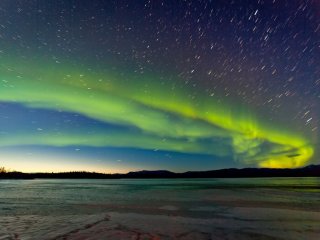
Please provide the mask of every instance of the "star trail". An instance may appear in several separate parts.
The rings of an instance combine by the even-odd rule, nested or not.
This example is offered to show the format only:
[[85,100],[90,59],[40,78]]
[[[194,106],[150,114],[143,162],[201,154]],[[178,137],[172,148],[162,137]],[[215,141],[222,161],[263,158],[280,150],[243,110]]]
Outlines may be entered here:
[[320,5],[315,1],[178,1],[34,1],[27,2],[19,1],[2,1],[0,8],[0,165],[22,171],[48,171],[85,170],[103,172],[122,172],[141,169],[165,169],[177,171],[253,166],[279,168],[294,168],[317,162],[319,138],[320,69],[319,62]]

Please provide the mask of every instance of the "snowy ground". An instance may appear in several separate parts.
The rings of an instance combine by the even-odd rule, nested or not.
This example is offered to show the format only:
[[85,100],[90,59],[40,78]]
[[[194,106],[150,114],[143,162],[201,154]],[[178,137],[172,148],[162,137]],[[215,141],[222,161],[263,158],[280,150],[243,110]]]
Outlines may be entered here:
[[[104,191],[100,197],[104,196],[106,200],[102,201],[97,193],[95,202],[87,196],[92,196],[92,192],[86,195],[87,189],[80,191],[80,183],[68,183],[69,190],[64,190],[64,194],[60,194],[63,188],[59,182],[61,188],[49,197],[40,197],[40,192],[44,194],[56,188],[46,182],[29,182],[20,189],[20,194],[17,193],[19,187],[11,188],[4,193],[9,186],[4,183],[0,183],[0,239],[21,239],[28,240],[55,239],[59,240],[106,239],[150,240],[165,239],[188,239],[192,240],[211,239],[281,239],[285,240],[296,239],[319,239],[320,233],[320,195],[317,185],[307,191],[297,191],[292,188],[274,188],[270,187],[258,188],[208,188],[208,184],[199,186],[193,183],[193,188],[182,189],[185,183],[175,184],[174,189],[166,183],[136,188],[142,183],[114,189],[114,182],[113,187]],[[103,181],[93,187],[102,190]],[[70,190],[79,186],[79,189],[69,196]],[[33,198],[25,192],[29,191],[37,195]],[[73,199],[80,194],[82,198]],[[13,196],[21,196],[19,199]]]

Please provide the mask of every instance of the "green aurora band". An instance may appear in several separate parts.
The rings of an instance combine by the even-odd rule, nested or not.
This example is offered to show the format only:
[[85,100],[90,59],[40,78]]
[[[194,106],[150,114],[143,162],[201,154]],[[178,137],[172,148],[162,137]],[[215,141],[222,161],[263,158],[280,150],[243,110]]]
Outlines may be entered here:
[[266,167],[280,168],[285,167],[299,167],[305,165],[313,155],[314,151],[313,147],[305,137],[279,127],[269,126],[255,116],[253,112],[239,105],[235,107],[203,94],[195,99],[190,98],[191,91],[185,87],[171,81],[160,81],[160,79],[150,75],[133,76],[129,78],[104,70],[99,71],[81,70],[68,64],[64,65],[42,61],[29,61],[21,59],[7,59],[0,65],[0,101],[19,103],[27,107],[73,112],[107,123],[129,127],[127,131],[105,131],[100,129],[91,134],[81,129],[75,129],[58,133],[54,132],[21,133],[0,139],[0,146],[34,145],[65,146],[79,145],[103,147],[130,147],[144,149],[155,149],[185,153],[209,154],[216,156],[232,156],[235,161]]

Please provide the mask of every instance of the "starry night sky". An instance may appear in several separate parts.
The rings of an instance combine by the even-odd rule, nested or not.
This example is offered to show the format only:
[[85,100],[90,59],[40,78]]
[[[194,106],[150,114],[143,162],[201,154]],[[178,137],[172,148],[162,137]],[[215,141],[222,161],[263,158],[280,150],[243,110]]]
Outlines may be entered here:
[[234,167],[298,167],[319,162],[320,70],[320,2],[316,0],[229,0],[140,1],[120,0],[109,1],[99,0],[90,1],[80,0],[2,0],[0,4],[0,166],[25,172],[82,170],[104,172],[125,172],[144,169],[166,169],[174,171],[201,170]]

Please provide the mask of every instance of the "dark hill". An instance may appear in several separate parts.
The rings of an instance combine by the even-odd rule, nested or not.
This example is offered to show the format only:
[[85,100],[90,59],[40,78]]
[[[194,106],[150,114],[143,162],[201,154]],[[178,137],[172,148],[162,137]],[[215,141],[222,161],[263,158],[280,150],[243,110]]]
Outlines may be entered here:
[[129,179],[140,178],[206,178],[243,178],[266,177],[320,177],[320,165],[310,165],[302,168],[288,169],[255,168],[248,168],[238,169],[234,168],[217,170],[203,171],[190,171],[182,173],[176,173],[165,170],[148,171],[146,170],[134,172],[130,172],[126,174],[107,174],[91,172],[73,172],[51,173],[32,173],[10,172],[0,172],[0,179],[23,179],[46,178],[69,179],[114,179],[125,178]]
[[177,177],[177,175],[179,174],[175,173],[165,170],[160,170],[152,171],[142,170],[144,171],[130,172],[128,173],[123,175],[122,177],[127,178],[173,178]]

